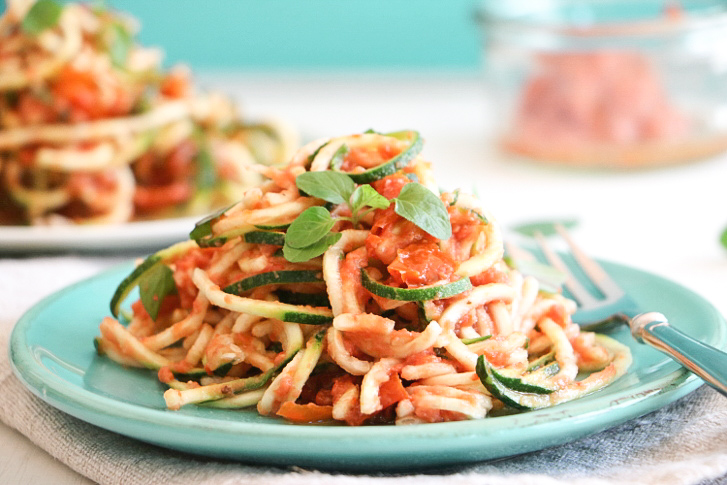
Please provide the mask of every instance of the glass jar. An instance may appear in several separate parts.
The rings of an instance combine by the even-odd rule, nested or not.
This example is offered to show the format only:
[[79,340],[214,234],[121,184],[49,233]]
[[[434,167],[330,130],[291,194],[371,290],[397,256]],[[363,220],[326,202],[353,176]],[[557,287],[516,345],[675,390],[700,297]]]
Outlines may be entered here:
[[669,164],[709,157],[727,149],[727,1],[686,1],[677,3],[661,0],[593,0],[521,1],[505,2],[493,0],[483,3],[481,18],[485,36],[485,67],[499,145],[505,152],[536,160],[576,165],[627,168]]

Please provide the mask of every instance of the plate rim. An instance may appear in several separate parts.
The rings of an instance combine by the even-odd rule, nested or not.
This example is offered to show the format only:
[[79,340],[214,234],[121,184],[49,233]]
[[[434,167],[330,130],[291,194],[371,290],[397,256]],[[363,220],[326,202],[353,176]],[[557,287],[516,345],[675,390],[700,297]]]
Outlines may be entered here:
[[27,253],[43,251],[90,250],[106,252],[121,249],[136,249],[173,243],[185,237],[203,215],[195,215],[148,220],[132,221],[116,224],[78,225],[36,226],[10,226],[0,225],[0,253]]
[[[657,380],[640,383],[637,387],[619,391],[608,398],[609,404],[600,406],[594,410],[592,401],[575,400],[555,407],[502,417],[456,422],[422,424],[402,427],[386,426],[349,427],[343,426],[299,426],[282,423],[232,421],[201,417],[129,403],[95,393],[65,379],[46,368],[33,358],[26,334],[39,314],[58,299],[75,292],[96,279],[123,276],[123,272],[131,269],[133,263],[125,262],[68,286],[44,298],[28,310],[14,326],[9,343],[9,356],[14,373],[32,393],[53,406],[78,418],[117,433],[125,434],[122,430],[102,425],[96,420],[90,420],[78,410],[116,420],[129,420],[135,423],[152,423],[157,427],[210,432],[215,434],[253,437],[264,436],[270,438],[323,439],[379,438],[400,440],[412,438],[425,439],[446,435],[447,439],[456,439],[488,431],[511,429],[514,422],[522,429],[537,429],[561,420],[586,419],[600,422],[597,418],[611,411],[614,407],[640,409],[637,413],[615,422],[609,421],[599,429],[605,429],[660,408],[697,389],[703,383],[682,366]],[[693,291],[670,279],[630,266],[599,260],[607,265],[630,271],[636,271],[667,282],[693,297],[697,297],[713,313],[719,330],[709,344],[722,348],[727,344],[727,323],[721,313],[708,301]],[[143,441],[150,441],[140,437],[127,434]],[[645,400],[650,400],[650,404],[645,406]]]

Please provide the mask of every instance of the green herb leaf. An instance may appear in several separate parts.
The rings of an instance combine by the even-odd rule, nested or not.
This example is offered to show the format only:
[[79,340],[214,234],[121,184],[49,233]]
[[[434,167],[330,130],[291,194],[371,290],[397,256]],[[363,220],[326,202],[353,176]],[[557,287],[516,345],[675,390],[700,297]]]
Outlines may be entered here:
[[395,212],[399,215],[410,221],[434,237],[443,240],[449,239],[452,234],[451,224],[444,203],[428,189],[419,183],[413,182],[403,186],[398,197],[394,199],[395,203]]
[[727,228],[725,228],[722,233],[720,239],[720,241],[723,247],[727,249]]
[[369,185],[361,185],[355,189],[351,197],[351,201],[352,209],[354,213],[366,206],[376,209],[384,209],[390,206],[390,201],[380,194]]
[[316,197],[335,204],[349,203],[348,202],[355,188],[355,184],[345,173],[326,171],[319,172],[306,172],[300,175],[296,179],[296,184],[299,189],[311,196]]
[[334,227],[335,222],[328,210],[323,207],[315,206],[307,209],[296,218],[291,224],[286,233],[285,242],[285,246],[298,249],[305,248],[323,239],[330,231]]
[[511,227],[512,230],[529,237],[534,237],[538,232],[545,236],[550,236],[556,234],[555,226],[559,224],[563,225],[567,230],[578,225],[578,221],[574,219],[567,219],[565,220],[539,221],[529,223],[525,223]]
[[118,68],[122,68],[126,66],[127,59],[133,43],[133,38],[127,27],[118,22],[114,22],[111,26],[111,34],[112,38],[109,47],[109,55],[114,66]]
[[304,262],[321,255],[331,246],[337,242],[342,237],[342,233],[329,233],[318,241],[304,248],[293,248],[286,244],[283,248],[283,254],[286,260],[293,262]]
[[60,4],[53,0],[38,0],[30,9],[23,20],[21,25],[23,30],[30,35],[38,35],[47,29],[55,26],[59,21],[63,8]]
[[202,146],[199,150],[196,158],[197,166],[197,171],[195,180],[197,188],[201,190],[211,189],[214,188],[218,181],[217,170],[211,153],[208,147]]
[[164,298],[169,294],[177,291],[173,276],[172,270],[164,264],[160,264],[153,267],[142,275],[139,281],[139,287],[142,304],[152,319],[156,320]]
[[344,143],[339,147],[333,155],[330,162],[329,167],[335,170],[339,170],[341,167],[345,158],[348,154],[350,152],[350,148]]

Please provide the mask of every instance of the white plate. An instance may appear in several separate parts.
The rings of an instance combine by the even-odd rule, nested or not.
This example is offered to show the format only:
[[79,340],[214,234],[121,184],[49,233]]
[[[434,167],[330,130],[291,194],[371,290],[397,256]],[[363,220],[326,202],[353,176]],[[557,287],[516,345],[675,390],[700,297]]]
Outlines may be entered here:
[[133,222],[116,225],[80,226],[0,226],[0,253],[23,253],[76,250],[104,252],[109,251],[147,249],[165,246],[188,238],[188,234],[194,227],[195,222],[203,216]]

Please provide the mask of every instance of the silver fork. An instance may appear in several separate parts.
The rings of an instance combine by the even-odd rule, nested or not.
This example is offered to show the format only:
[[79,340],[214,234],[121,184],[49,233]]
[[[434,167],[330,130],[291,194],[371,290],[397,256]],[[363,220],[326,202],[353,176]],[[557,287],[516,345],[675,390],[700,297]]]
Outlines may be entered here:
[[[603,296],[603,298],[596,297],[583,285],[541,234],[536,234],[535,239],[548,262],[562,272],[566,277],[564,285],[579,305],[578,316],[582,328],[589,329],[588,323],[592,323],[606,315],[612,315],[610,323],[628,323],[632,334],[637,341],[647,344],[667,354],[727,397],[727,353],[697,341],[671,326],[663,314],[656,312],[641,313],[638,306],[611,278],[600,266],[576,245],[563,226],[556,224],[555,229],[568,245],[573,257],[584,274]],[[600,320],[599,325],[603,324],[605,320]]]

